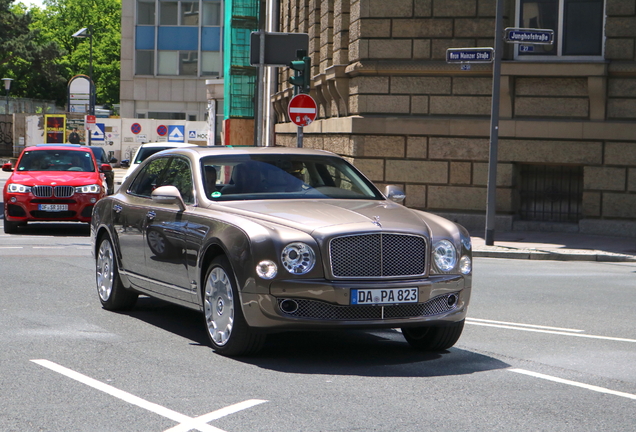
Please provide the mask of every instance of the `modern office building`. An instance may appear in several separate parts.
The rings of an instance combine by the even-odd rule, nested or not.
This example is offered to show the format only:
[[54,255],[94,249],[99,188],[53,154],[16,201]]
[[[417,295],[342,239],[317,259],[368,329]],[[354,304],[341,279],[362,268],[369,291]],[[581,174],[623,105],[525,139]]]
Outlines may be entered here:
[[[197,121],[206,120],[209,114],[222,116],[223,60],[222,36],[223,32],[223,0],[176,1],[172,0],[122,0],[121,96],[121,116],[129,118],[146,118]],[[214,107],[208,107],[209,100],[217,101]]]

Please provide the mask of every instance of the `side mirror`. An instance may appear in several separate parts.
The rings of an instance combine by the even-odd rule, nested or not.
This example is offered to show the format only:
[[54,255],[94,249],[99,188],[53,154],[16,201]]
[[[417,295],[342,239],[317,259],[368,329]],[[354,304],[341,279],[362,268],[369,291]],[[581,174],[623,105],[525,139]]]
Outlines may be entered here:
[[4,163],[2,167],[2,171],[9,172],[13,172],[14,170],[11,163]]
[[104,172],[108,172],[113,171],[112,166],[109,164],[101,164],[100,167],[100,171]]
[[404,192],[400,187],[393,185],[387,185],[385,188],[385,196],[390,200],[399,204],[403,202],[406,196]]
[[178,205],[181,211],[184,211],[186,208],[185,203],[182,198],[178,189],[174,186],[169,185],[159,187],[152,191],[151,196],[152,201],[158,204],[171,205]]

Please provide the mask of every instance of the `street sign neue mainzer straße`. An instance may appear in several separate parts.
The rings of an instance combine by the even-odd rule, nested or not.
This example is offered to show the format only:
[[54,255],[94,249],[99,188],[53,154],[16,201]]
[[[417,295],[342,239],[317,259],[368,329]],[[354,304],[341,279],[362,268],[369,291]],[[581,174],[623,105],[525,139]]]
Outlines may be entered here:
[[478,48],[449,48],[446,52],[446,63],[491,63],[494,59],[494,50],[490,47],[480,47]]

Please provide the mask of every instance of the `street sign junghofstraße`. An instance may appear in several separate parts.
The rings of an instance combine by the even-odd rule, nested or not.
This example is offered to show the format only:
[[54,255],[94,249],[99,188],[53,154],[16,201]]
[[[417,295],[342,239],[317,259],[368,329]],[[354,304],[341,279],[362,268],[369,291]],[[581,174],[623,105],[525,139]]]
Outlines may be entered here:
[[533,44],[552,45],[554,38],[554,31],[550,29],[517,28],[506,28],[504,31],[504,40],[510,43]]
[[491,63],[494,59],[494,49],[489,47],[481,47],[479,48],[449,48],[446,52],[446,59],[447,63]]

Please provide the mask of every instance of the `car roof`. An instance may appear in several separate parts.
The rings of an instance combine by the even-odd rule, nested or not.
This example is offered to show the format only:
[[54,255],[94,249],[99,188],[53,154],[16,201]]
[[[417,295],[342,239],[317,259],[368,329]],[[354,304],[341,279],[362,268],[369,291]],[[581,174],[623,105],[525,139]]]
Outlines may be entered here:
[[145,143],[140,146],[140,148],[167,147],[175,148],[184,147],[188,147],[199,146],[196,144],[191,143],[173,142],[169,142],[165,141],[167,142],[151,142]]
[[65,150],[78,151],[82,151],[91,150],[87,146],[83,146],[78,144],[37,144],[32,146],[26,147],[23,151],[48,150]]
[[199,158],[206,156],[223,154],[224,155],[238,155],[261,154],[287,154],[331,156],[339,156],[329,151],[314,149],[278,146],[274,147],[240,146],[242,147],[228,146],[198,146],[193,148],[173,149],[181,153],[196,153]]

